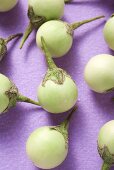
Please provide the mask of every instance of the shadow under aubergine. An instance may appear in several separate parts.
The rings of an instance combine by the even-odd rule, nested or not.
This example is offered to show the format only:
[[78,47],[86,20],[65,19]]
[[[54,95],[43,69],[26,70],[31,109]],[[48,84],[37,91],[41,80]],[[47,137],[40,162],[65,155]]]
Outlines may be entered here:
[[[6,138],[10,138],[12,141],[12,135],[13,137],[16,134],[18,134],[18,138],[20,134],[21,136],[21,129],[23,128],[23,124],[26,119],[26,117],[28,114],[34,112],[32,111],[36,109],[37,108],[26,109],[28,110],[24,109],[26,108],[24,107],[18,103],[14,108],[12,108],[7,112],[0,115],[0,142],[4,141],[3,142],[3,145],[5,145],[5,140],[6,142],[10,140]],[[15,136],[15,140],[16,140],[16,136]]]
[[96,107],[98,107],[102,109],[103,111],[103,116],[109,119],[110,121],[110,119],[114,119],[114,101],[111,99],[114,98],[114,92],[110,92],[105,94],[94,93],[96,92],[91,91],[91,95],[93,96],[94,102],[96,105]]

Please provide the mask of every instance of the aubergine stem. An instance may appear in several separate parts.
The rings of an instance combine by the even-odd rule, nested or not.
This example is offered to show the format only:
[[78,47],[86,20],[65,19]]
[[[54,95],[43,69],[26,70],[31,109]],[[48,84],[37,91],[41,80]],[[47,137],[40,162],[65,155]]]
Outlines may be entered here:
[[22,33],[20,33],[12,35],[5,39],[4,38],[5,44],[8,44],[10,41],[23,35]]
[[23,34],[22,40],[20,46],[20,48],[21,50],[25,42],[28,38],[30,34],[31,34],[34,29],[38,29],[45,21],[46,23],[46,18],[44,17],[35,15],[34,12],[33,8],[30,6],[29,5],[28,11],[28,15],[30,22],[29,20],[29,24],[25,31],[24,36]]
[[44,51],[45,55],[48,68],[51,70],[55,68],[57,68],[56,64],[55,64],[49,51],[46,45],[45,41],[43,37],[41,37],[42,49]]
[[112,166],[104,162],[102,166],[102,170],[109,170],[110,168]]
[[74,23],[70,25],[73,30],[74,30],[81,26],[85,24],[93,21],[96,20],[106,17],[104,16],[99,16],[97,17],[85,20],[78,22]]
[[21,42],[20,48],[21,50],[25,42],[34,29],[34,27],[32,23],[30,21],[29,24],[27,28],[26,29]]
[[20,94],[19,94],[17,98],[17,102],[23,102],[30,103],[35,105],[40,106],[39,102],[37,102],[31,99]]
[[64,139],[65,139],[66,147],[68,146],[68,134],[69,122],[71,118],[73,113],[77,110],[77,106],[74,106],[70,112],[68,116],[61,124],[57,126],[51,127],[50,128],[55,130],[59,132],[63,135]]
[[79,107],[75,106],[74,106],[70,112],[70,113],[66,119],[61,125],[63,127],[65,128],[63,129],[68,129],[69,125],[69,122],[73,114],[77,109]]

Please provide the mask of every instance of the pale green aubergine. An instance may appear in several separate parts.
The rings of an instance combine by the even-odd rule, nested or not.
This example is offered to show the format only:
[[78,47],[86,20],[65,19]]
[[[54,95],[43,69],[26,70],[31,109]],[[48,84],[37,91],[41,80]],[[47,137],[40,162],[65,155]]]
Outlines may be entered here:
[[19,0],[0,0],[0,12],[6,12],[10,10],[15,7],[18,1]]
[[81,26],[82,25],[93,21],[105,17],[103,16],[99,16],[94,18],[82,21],[71,24],[68,23],[60,20],[52,20],[45,23],[38,29],[36,37],[36,42],[38,46],[39,47],[41,48],[42,46],[41,41],[41,37],[43,36],[47,45],[48,48],[52,56],[56,58],[64,56],[71,48],[73,43],[73,36],[74,30]]
[[27,153],[29,157],[32,161],[34,164],[36,166],[43,169],[51,169],[56,167],[62,163],[65,159],[67,155],[68,151],[68,149],[66,146],[65,140],[63,135],[58,131],[52,127],[43,127],[34,131],[29,138],[27,142],[27,146],[26,147]]
[[114,164],[114,120],[107,122],[100,130],[98,137],[98,151],[100,155],[104,162],[103,163],[101,170],[109,170]]
[[42,37],[42,48],[45,54],[46,59],[48,67],[48,70],[43,80],[38,88],[38,99],[41,106],[47,111],[51,113],[60,113],[65,112],[72,108],[75,104],[77,100],[78,96],[78,91],[77,86],[74,81],[75,80],[72,80],[71,76],[66,73],[63,69],[57,67],[54,62],[45,42]]
[[87,64],[86,64],[84,72],[84,77],[86,82],[90,88],[94,91],[99,93],[103,93],[111,91],[114,89],[114,56],[106,54],[102,54],[95,56],[91,58]]
[[64,0],[56,0],[58,1],[54,0],[28,0],[29,7],[30,6],[32,7],[35,14],[35,15],[44,17],[47,19],[45,20],[57,19],[61,18],[63,16],[64,12]]
[[8,106],[9,104],[9,99],[7,95],[6,94],[7,90],[8,92],[10,88],[11,90],[12,84],[9,79],[5,76],[1,74],[0,75],[0,113],[4,112]]
[[104,34],[104,38],[106,42],[110,49],[114,50],[114,28],[113,30],[114,26],[114,15],[111,16],[111,17],[106,23],[104,27],[103,34]]
[[46,169],[50,169],[54,168],[58,166],[66,159],[68,152],[68,131],[69,121],[73,112],[77,109],[75,108],[73,108],[73,109],[68,117],[64,122],[57,126],[47,126],[36,129],[29,137],[26,144],[26,151],[29,158],[31,159],[35,166],[36,166],[39,168]]

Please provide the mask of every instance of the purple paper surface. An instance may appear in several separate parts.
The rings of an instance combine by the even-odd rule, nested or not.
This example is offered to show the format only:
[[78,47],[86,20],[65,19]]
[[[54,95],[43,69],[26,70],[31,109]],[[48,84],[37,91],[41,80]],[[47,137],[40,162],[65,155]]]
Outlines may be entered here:
[[[102,31],[105,21],[114,11],[114,0],[82,0],[74,1],[70,4],[66,4],[65,9],[64,20],[70,23],[100,15],[105,15],[106,19],[102,19],[88,24],[75,31],[74,36],[74,43],[72,48],[66,56],[55,60],[56,64],[66,70],[73,78],[77,83],[79,91],[78,109],[73,116],[70,124],[69,133],[69,153],[67,158],[62,165],[53,170],[99,170],[101,167],[102,161],[97,152],[97,138],[100,127],[108,121],[114,119],[114,102],[111,101],[111,97],[114,96],[114,92],[110,94],[96,94],[90,90],[84,80],[83,76],[84,68],[88,60],[95,55],[103,53],[114,54],[111,50],[109,50],[104,40]],[[56,115],[51,114],[30,104],[21,103],[7,113],[0,117],[0,170],[38,170],[27,157],[25,149],[26,140],[33,131],[39,127],[47,125],[58,125],[67,115],[67,113]],[[37,48],[35,41],[35,33],[34,31],[21,51],[19,47],[20,40],[13,40],[8,46],[8,54],[0,64],[0,72],[8,76],[17,86],[22,94],[32,98],[32,99],[37,100],[37,88],[43,77],[47,68],[45,62],[44,54]],[[12,11],[5,13],[0,13],[0,37],[6,37],[14,33],[24,32],[25,28],[28,24],[27,11],[27,0],[19,0],[18,4]]]

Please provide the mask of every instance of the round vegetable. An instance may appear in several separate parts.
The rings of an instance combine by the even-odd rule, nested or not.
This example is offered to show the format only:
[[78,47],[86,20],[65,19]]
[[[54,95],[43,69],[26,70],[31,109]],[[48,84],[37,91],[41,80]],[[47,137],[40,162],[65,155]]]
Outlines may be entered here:
[[57,0],[59,1],[53,0],[41,0],[43,1],[39,0],[28,0],[29,6],[31,6],[32,7],[35,14],[35,15],[45,17],[47,21],[48,20],[57,19],[61,18],[62,14],[63,16],[64,8],[64,1],[62,0]]
[[112,165],[113,167],[114,163],[114,120],[113,120],[109,122],[104,125],[101,129],[98,136],[98,151],[100,155],[104,162],[102,168],[102,170],[109,170]]
[[5,93],[12,87],[12,84],[9,79],[5,76],[1,74],[0,75],[0,113],[1,113],[5,110],[6,110],[9,104],[9,99]]
[[87,23],[104,17],[105,16],[101,16],[94,18],[71,24],[69,24],[65,22],[59,20],[55,20],[49,21],[45,23],[41,26],[37,32],[36,39],[37,44],[41,49],[42,44],[41,43],[41,36],[43,36],[47,45],[48,48],[50,52],[53,57],[60,57],[66,54],[70,49],[72,45],[73,41],[73,34],[74,30],[81,26],[82,25]]
[[96,56],[91,59],[90,59],[85,68],[85,72],[84,73],[85,80],[91,89],[96,92],[101,93],[107,92],[113,90],[114,88],[114,58],[112,55],[105,54],[101,54]]
[[0,62],[7,53],[7,44],[12,40],[15,38],[19,37],[23,35],[24,34],[21,33],[13,35],[10,36],[6,39],[0,38]]
[[42,127],[34,131],[30,136],[27,141],[26,146],[26,151],[28,156],[37,167],[44,169],[50,169],[54,168],[58,166],[66,159],[68,152],[68,130],[69,120],[71,116],[71,114],[77,109],[75,108],[74,108],[69,116],[61,125],[55,126],[48,126]]
[[77,87],[75,83],[70,76],[65,71],[60,68],[57,67],[52,59],[52,57],[50,53],[47,48],[46,44],[43,38],[43,36],[41,40],[42,42],[42,49],[44,50],[46,57],[48,68],[48,70],[43,80],[38,88],[38,97],[40,105],[47,111],[53,113],[61,113],[67,111],[72,108],[75,104],[77,100],[78,96],[78,91]]
[[10,10],[15,7],[16,3],[17,5],[18,0],[0,0],[0,12],[6,12]]
[[19,94],[17,87],[5,76],[2,74],[0,74],[0,114],[1,114],[7,111],[12,107],[15,106],[17,102],[25,102],[34,104],[39,106],[39,103],[32,100],[26,97],[21,95],[22,94]]
[[33,30],[34,28],[37,29],[45,22],[49,20],[56,19],[60,19],[62,16],[64,12],[64,0],[28,0],[28,6],[29,4],[28,12],[28,16],[30,21],[29,25],[26,30],[21,43],[20,48],[22,48],[26,40],[30,34]]
[[114,14],[113,14],[110,19],[106,22],[103,32],[105,40],[109,47],[110,48],[113,50],[114,50],[114,29],[113,31],[114,23]]

